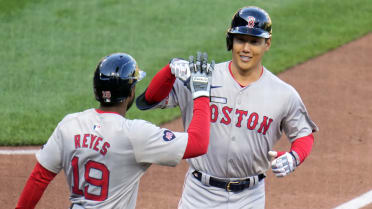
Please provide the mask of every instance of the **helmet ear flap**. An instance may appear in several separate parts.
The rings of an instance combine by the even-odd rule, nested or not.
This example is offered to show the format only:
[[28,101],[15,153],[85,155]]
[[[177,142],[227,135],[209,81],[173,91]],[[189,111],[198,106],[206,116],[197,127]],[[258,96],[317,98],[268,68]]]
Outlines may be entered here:
[[230,51],[232,49],[233,45],[233,38],[232,34],[228,33],[226,35],[226,42],[227,50]]

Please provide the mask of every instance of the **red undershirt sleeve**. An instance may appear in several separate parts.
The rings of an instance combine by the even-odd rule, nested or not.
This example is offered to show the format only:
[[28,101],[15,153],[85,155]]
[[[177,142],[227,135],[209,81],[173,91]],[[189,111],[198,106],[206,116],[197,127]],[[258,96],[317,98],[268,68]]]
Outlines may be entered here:
[[189,135],[187,145],[183,158],[184,159],[195,157],[207,153],[209,143],[210,129],[210,118],[209,97],[200,97],[194,100],[193,118],[187,131]]
[[37,162],[33,170],[28,179],[20,197],[17,204],[16,209],[33,209],[36,205],[40,199],[43,193],[49,184],[57,174],[54,173],[44,168],[42,165]]
[[145,98],[146,102],[152,104],[157,103],[161,101],[169,95],[170,91],[171,91],[176,78],[171,72],[171,70],[169,64],[168,64],[154,76],[149,85],[147,89],[145,94]]
[[[203,134],[203,130],[209,130],[210,128],[210,120],[209,97],[201,97],[194,100],[193,118],[187,131],[189,135],[188,139],[188,143],[184,154],[183,159],[195,157],[206,153],[208,149],[209,141],[209,131],[208,134]],[[145,93],[145,101],[151,104],[160,102],[169,95],[170,91],[171,91],[176,78],[171,72],[169,64],[168,64],[155,75],[151,81]]]
[[310,134],[310,135],[296,139],[291,145],[291,151],[293,151],[296,153],[297,153],[299,159],[297,160],[301,161],[298,163],[301,164],[311,152],[314,141],[314,137],[313,134]]

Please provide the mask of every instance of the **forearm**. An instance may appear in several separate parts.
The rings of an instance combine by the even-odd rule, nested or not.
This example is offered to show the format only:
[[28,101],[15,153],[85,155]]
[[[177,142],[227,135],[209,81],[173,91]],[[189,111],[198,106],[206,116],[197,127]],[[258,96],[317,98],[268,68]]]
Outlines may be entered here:
[[310,135],[296,139],[291,145],[291,149],[292,153],[295,152],[294,154],[298,165],[302,163],[307,157],[310,153],[311,152],[314,141],[314,137],[313,134],[310,134]]
[[209,97],[200,97],[194,100],[193,118],[187,131],[189,136],[187,146],[183,158],[184,159],[195,157],[202,155],[207,153],[209,143],[210,129],[210,114],[209,101]]
[[145,98],[146,102],[150,104],[157,103],[161,101],[168,96],[172,88],[176,78],[173,74],[172,76],[171,70],[169,64],[168,64],[154,76],[149,85],[147,89],[145,94]]
[[35,207],[48,185],[56,175],[56,174],[48,170],[43,167],[38,163],[37,163],[34,168],[28,179],[20,197],[17,204],[16,209],[31,209]]

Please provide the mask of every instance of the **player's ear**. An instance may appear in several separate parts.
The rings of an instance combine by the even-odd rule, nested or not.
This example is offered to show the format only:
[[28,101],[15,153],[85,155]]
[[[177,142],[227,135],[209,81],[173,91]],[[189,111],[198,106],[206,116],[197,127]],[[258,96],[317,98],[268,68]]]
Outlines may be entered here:
[[271,36],[270,38],[266,38],[265,41],[266,50],[264,51],[268,51],[270,49],[271,45]]
[[131,90],[131,92],[129,96],[130,97],[135,97],[135,92],[136,86],[134,85]]

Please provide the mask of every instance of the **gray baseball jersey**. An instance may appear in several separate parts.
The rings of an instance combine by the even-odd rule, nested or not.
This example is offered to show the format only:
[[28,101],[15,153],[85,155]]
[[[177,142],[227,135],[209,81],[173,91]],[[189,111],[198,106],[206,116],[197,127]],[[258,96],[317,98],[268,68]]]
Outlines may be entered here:
[[[295,89],[264,68],[261,77],[256,81],[245,87],[241,87],[234,79],[229,70],[229,62],[216,64],[212,77],[211,98],[210,104],[211,112],[211,127],[209,148],[207,154],[192,159],[188,159],[191,168],[201,171],[212,176],[223,178],[243,178],[264,173],[269,169],[270,159],[267,153],[271,150],[284,131],[290,142],[298,138],[306,136],[319,129],[312,121],[299,95]],[[183,122],[186,129],[188,128],[192,117],[192,99],[190,91],[184,86],[183,82],[177,79],[169,96],[155,106],[162,108],[179,106],[181,110]]]
[[142,120],[129,120],[115,113],[103,113],[93,109],[89,109],[83,112],[68,115],[60,122],[48,141],[36,155],[38,162],[47,169],[57,174],[62,168],[67,178],[71,194],[70,198],[72,202],[87,208],[135,208],[139,182],[140,178],[152,163],[171,166],[177,165],[183,157],[186,148],[188,135],[187,133],[172,132],[166,129],[160,128]]

